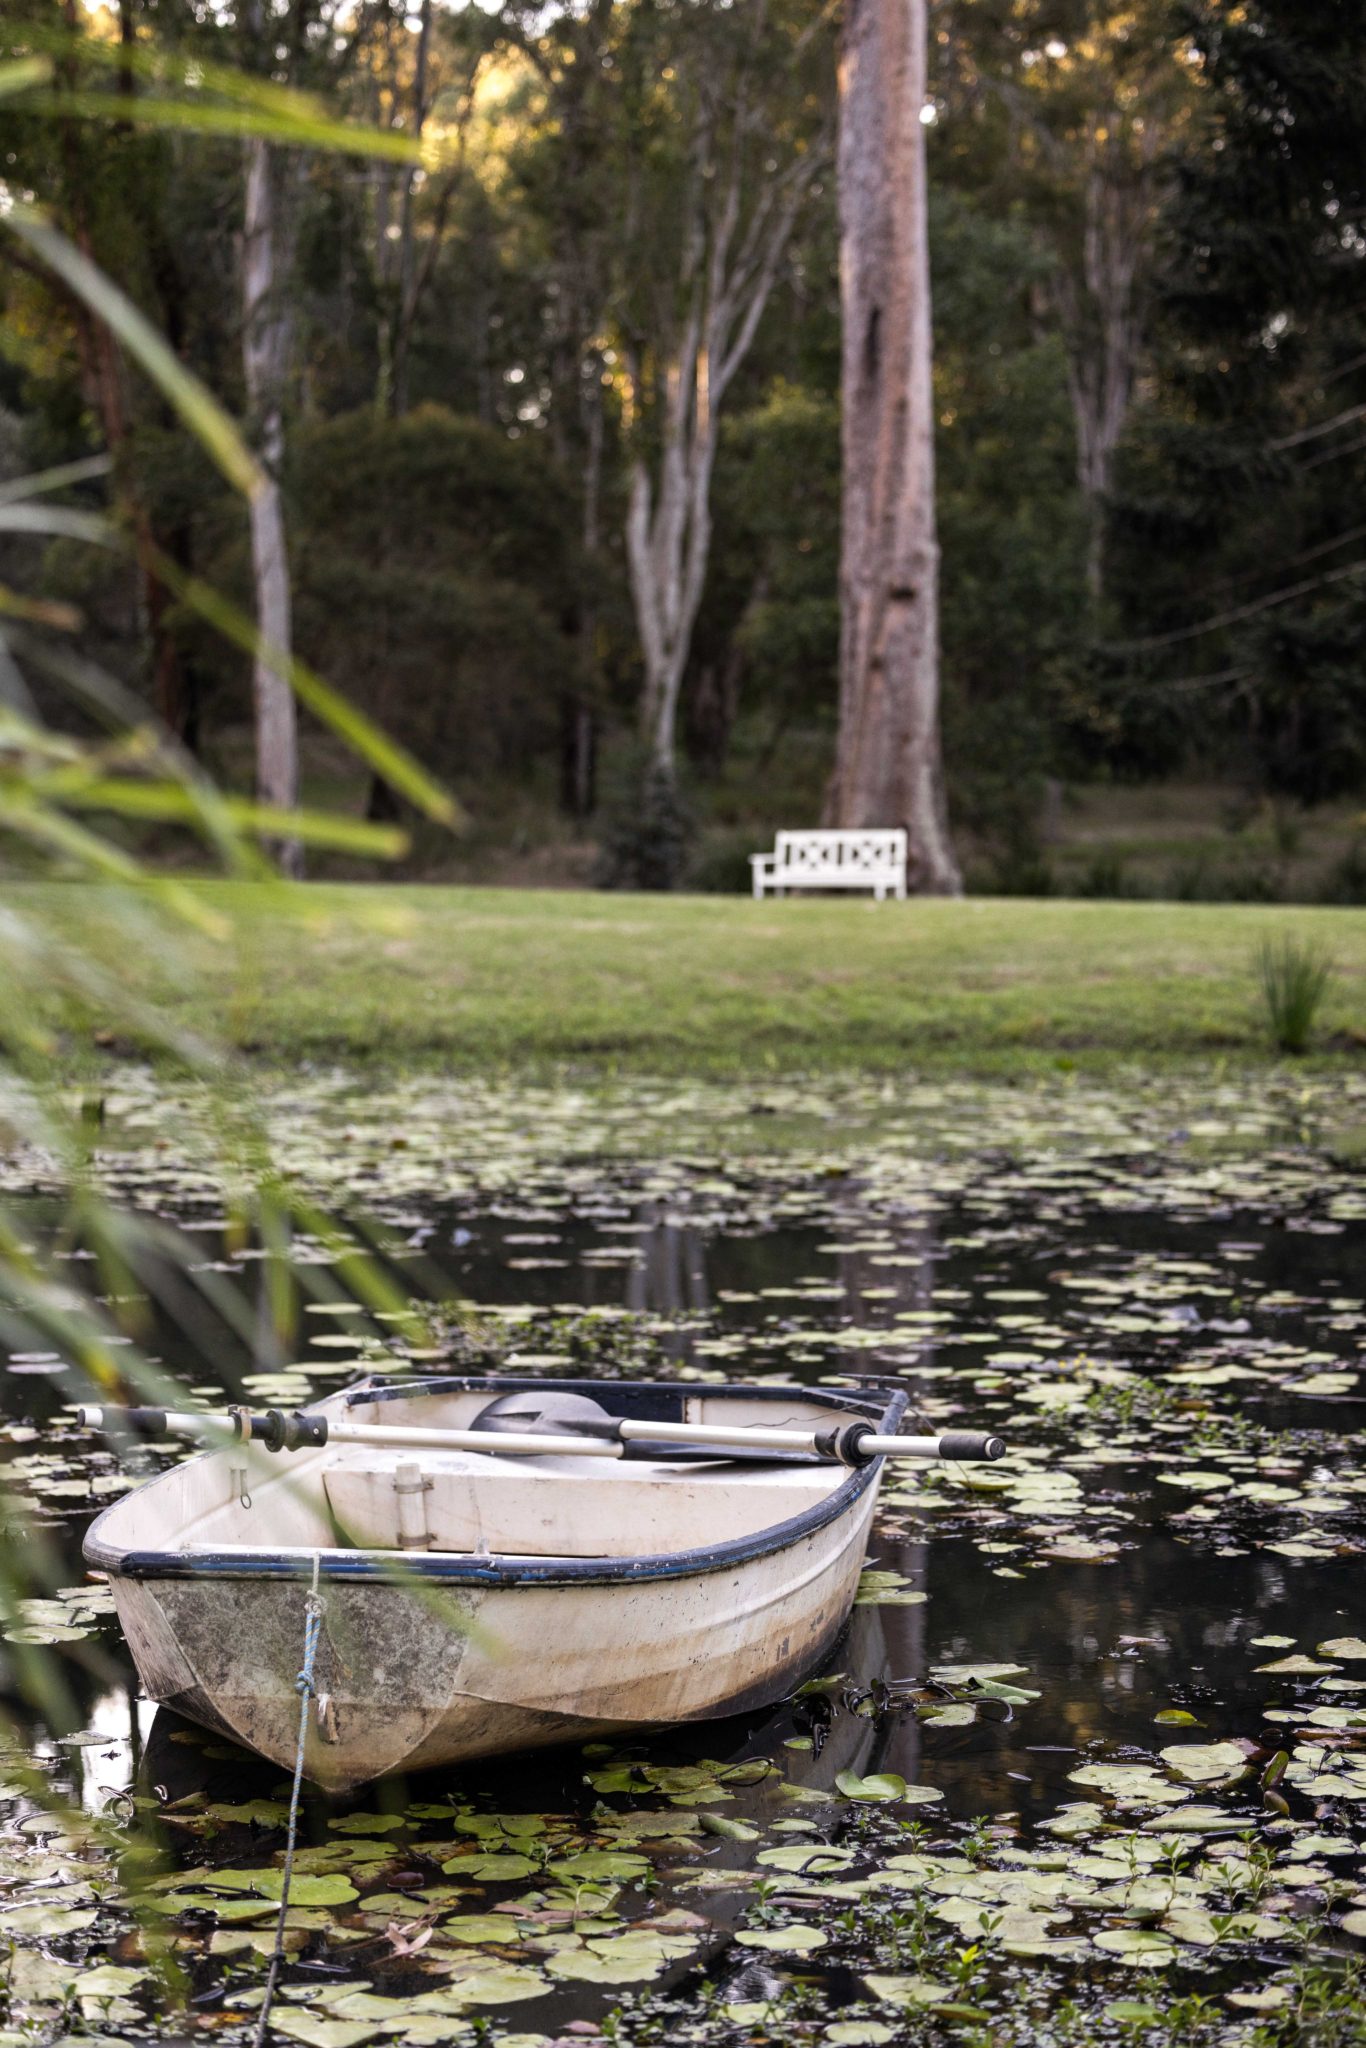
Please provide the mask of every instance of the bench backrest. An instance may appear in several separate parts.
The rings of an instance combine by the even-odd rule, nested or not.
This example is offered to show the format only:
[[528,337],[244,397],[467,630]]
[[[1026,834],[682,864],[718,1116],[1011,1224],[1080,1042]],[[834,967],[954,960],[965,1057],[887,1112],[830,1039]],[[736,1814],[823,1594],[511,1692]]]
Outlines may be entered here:
[[904,829],[865,829],[781,831],[776,836],[776,865],[779,870],[798,870],[812,874],[862,872],[883,873],[904,871],[907,857],[907,836]]

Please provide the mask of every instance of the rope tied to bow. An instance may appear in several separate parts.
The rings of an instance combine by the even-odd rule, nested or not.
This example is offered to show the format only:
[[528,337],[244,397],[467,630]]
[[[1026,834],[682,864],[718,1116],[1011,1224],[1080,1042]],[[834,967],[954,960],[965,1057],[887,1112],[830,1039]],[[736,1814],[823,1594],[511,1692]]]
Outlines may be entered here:
[[300,1698],[299,1722],[287,1832],[287,1843],[275,1940],[253,2048],[264,2048],[280,1966],[285,1959],[284,1938],[294,1862],[310,1703],[315,1698],[314,1671],[326,1605],[319,1591],[320,1554],[315,1552],[311,1588],[305,1600],[305,1622],[302,1664],[293,1685]]

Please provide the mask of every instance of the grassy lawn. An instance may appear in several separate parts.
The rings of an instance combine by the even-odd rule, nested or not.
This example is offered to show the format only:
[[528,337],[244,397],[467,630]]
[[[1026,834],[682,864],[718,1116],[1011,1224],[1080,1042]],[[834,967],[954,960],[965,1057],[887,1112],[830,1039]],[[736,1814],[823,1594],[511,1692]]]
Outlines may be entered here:
[[[198,883],[193,894],[223,920],[217,937],[149,923],[144,937],[130,936],[120,898],[94,888],[56,884],[11,886],[9,906],[52,925],[164,1013],[270,1062],[310,1057],[430,1061],[467,1069],[574,1062],[606,1071],[713,1074],[945,1066],[987,1073],[1069,1059],[1090,1068],[1133,1056],[1268,1055],[1252,958],[1262,936],[1290,931],[1329,950],[1337,968],[1315,1039],[1321,1056],[1351,1062],[1366,1054],[1366,911],[1248,906],[970,899],[899,904],[806,899],[759,904],[731,897],[650,897],[433,887]],[[97,1016],[73,1006],[50,1015],[77,1057],[94,1039]]]

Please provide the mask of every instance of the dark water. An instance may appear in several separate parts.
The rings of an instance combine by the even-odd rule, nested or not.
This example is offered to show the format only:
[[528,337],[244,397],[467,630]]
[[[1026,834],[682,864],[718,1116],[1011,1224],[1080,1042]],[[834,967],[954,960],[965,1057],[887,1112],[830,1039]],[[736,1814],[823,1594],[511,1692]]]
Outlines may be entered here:
[[[1014,1451],[1000,1492],[953,1483],[889,1487],[868,1561],[894,1578],[891,1602],[860,1607],[828,1690],[745,1720],[629,1746],[647,1764],[761,1758],[827,1792],[835,1766],[895,1773],[944,1797],[907,1815],[942,1832],[990,1816],[1004,1840],[1032,1843],[1063,1808],[1098,1796],[1069,1777],[1090,1762],[1148,1761],[1174,1740],[1244,1741],[1258,1768],[1321,1708],[1354,1704],[1366,1664],[1314,1658],[1318,1643],[1366,1633],[1366,1475],[1361,1460],[1366,1212],[1360,1186],[1303,1149],[1200,1161],[1178,1148],[1129,1156],[870,1161],[840,1172],[800,1160],[738,1170],[711,1159],[544,1167],[513,1192],[367,1191],[386,1265],[422,1303],[459,1297],[476,1312],[477,1341],[530,1370],[820,1380],[870,1373],[902,1379],[927,1419],[972,1421],[1005,1433]],[[299,1404],[374,1366],[438,1371],[446,1356],[467,1367],[469,1334],[442,1306],[415,1358],[358,1315],[303,1304],[294,1338],[274,1336],[263,1263],[229,1233],[215,1201],[141,1186],[143,1208],[173,1219],[249,1311],[235,1335],[150,1255],[134,1277],[147,1349],[187,1387]],[[50,1779],[97,1812],[126,1787],[158,1805],[277,1797],[280,1773],[166,1721],[141,1700],[108,1621],[55,1647],[69,1694],[63,1712],[34,1711],[10,1649],[10,1701]],[[20,1512],[11,1514],[11,1541],[55,1545],[54,1583],[76,1588],[91,1485],[117,1484],[112,1458],[60,1419],[75,1386],[50,1354],[19,1350],[1,1383]],[[498,1812],[593,1815],[581,1754],[504,1759],[431,1783],[376,1786],[352,1806],[385,1813],[438,1795]],[[717,1931],[659,1977],[666,1984],[707,1962],[717,1982],[742,1979],[739,2004],[792,1963],[726,1946],[751,1894],[697,1893],[695,1853],[653,1895],[710,1919]],[[1026,1701],[981,1700],[966,1725],[935,1725],[885,1689],[916,1685],[961,1698],[935,1671],[973,1663],[1016,1668]],[[647,1993],[574,1983],[496,2011],[501,2028],[544,2033]],[[181,1838],[171,1828],[168,1852],[186,1863],[259,1861],[279,1840]],[[1306,1827],[1360,1826],[1366,1811],[1309,1789],[1290,1794],[1290,1817]],[[812,1808],[823,1840],[863,1840],[881,1810]],[[834,1960],[806,1970],[838,2005],[860,1993]],[[1250,1778],[1224,1795],[1250,1825],[1270,1812]],[[200,1957],[192,1974],[208,2011],[225,1995],[219,1965]],[[735,1792],[726,1813],[773,1818],[763,1788]],[[78,1235],[63,1255],[75,1280],[99,1287]],[[1259,1673],[1293,1651],[1336,1671]],[[335,1812],[313,1802],[305,1833],[322,1843]],[[37,1203],[27,1213],[36,1239],[50,1236],[54,1213]],[[1143,1806],[1116,1812],[1111,1828],[1142,1825]],[[1256,1957],[1273,1975],[1285,1957],[1272,1941]],[[1182,1709],[1198,1724],[1155,1722]]]

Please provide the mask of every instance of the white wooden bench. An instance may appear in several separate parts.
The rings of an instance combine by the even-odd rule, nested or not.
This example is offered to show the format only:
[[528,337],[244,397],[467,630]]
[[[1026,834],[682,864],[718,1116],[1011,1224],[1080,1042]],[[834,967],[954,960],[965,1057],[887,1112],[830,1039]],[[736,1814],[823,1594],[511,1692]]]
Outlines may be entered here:
[[774,852],[751,856],[754,898],[761,898],[768,890],[781,897],[789,889],[869,889],[879,901],[889,894],[901,899],[906,897],[907,834],[899,829],[782,831],[777,834]]

